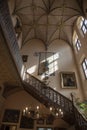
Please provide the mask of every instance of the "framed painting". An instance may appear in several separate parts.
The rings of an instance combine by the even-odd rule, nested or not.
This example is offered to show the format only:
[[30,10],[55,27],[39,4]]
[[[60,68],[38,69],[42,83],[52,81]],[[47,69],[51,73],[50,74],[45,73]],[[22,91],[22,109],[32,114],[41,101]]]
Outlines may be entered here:
[[34,119],[26,117],[27,116],[21,116],[20,127],[21,128],[33,129],[34,127]]
[[17,130],[17,125],[13,125],[7,124],[9,125],[5,124],[2,124],[0,130]]
[[46,120],[46,125],[53,125],[53,120],[49,119],[51,120],[47,119]]
[[3,119],[2,122],[16,123],[18,123],[20,114],[20,110],[10,109],[6,109],[4,113]]
[[61,72],[61,84],[62,88],[71,88],[69,89],[73,88],[77,88],[77,86],[75,74],[74,72]]
[[46,125],[53,125],[54,117],[53,115],[49,115],[46,119]]

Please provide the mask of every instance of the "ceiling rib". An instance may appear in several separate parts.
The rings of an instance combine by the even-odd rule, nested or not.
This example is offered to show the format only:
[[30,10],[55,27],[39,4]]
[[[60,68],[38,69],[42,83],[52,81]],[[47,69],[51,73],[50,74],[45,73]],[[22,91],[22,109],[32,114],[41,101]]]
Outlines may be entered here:
[[35,7],[34,0],[32,0],[33,12],[33,23],[34,35],[35,39],[36,37],[36,27],[35,14]]
[[52,0],[51,4],[51,8],[52,6],[55,2],[55,0]]
[[63,18],[65,5],[65,0],[63,0],[62,8],[61,15],[61,21],[59,31],[59,38],[60,40],[61,31],[63,23]]
[[[23,10],[27,8],[32,8],[32,5],[28,5],[30,6],[24,6],[21,8],[15,9],[14,14],[19,13],[17,12],[21,12],[21,10]],[[45,12],[47,11],[42,7],[40,6],[36,6],[36,8],[40,8],[41,9]]]
[[81,10],[82,14],[82,16],[85,16],[83,8],[83,0],[76,0],[77,3]]
[[[74,8],[67,6],[65,6],[66,9],[70,9],[75,11],[81,13],[80,11]],[[60,6],[61,7],[56,7],[50,10],[50,12],[54,12],[52,11],[63,8]]]
[[[72,40],[69,39],[73,36],[71,36],[72,33],[69,35],[64,36],[66,35],[63,33],[69,33],[66,31],[70,30],[68,31],[72,32],[72,29],[74,22],[78,16],[82,15],[83,13],[81,9],[81,8],[83,1],[81,0],[75,0],[71,1],[75,3],[71,4],[70,1],[71,0],[62,0],[64,1],[58,0],[60,1],[54,0],[31,0],[31,2],[27,0],[14,0],[16,1],[15,6],[16,6],[14,11],[16,15],[18,15],[22,22],[23,27],[22,30],[24,31],[23,40],[23,44],[24,46],[26,42],[33,38],[36,39],[42,39],[45,43],[44,45],[48,46],[52,40],[57,38],[62,39],[67,39],[68,43]],[[41,33],[39,36],[38,32],[42,32]],[[67,26],[68,26],[68,28],[64,28]],[[58,34],[57,36],[57,32],[58,30]],[[21,3],[21,4],[18,3],[22,2]],[[71,19],[72,21],[72,22],[70,21]],[[26,27],[28,26],[29,28]],[[70,6],[69,4],[70,2]]]
[[48,8],[44,0],[42,0],[43,3],[46,8],[46,10],[44,11],[48,10]]
[[68,21],[74,17],[79,16],[81,15],[78,14],[76,15],[74,15],[68,18],[64,21],[63,20],[64,23]]

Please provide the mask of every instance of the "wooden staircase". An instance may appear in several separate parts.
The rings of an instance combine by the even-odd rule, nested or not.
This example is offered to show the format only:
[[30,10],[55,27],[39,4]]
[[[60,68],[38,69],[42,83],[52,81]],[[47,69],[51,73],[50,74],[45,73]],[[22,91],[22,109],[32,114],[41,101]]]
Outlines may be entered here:
[[[25,90],[34,97],[42,103],[48,107],[53,105],[53,106],[57,107],[60,106],[64,113],[64,115],[63,119],[72,125],[73,124],[75,125],[75,129],[78,130],[87,130],[87,120],[85,120],[81,114],[78,111],[75,107],[72,101],[70,101],[70,100],[54,90],[52,88],[48,87],[40,81],[34,77],[28,74],[27,75],[26,81],[23,81],[23,85]],[[4,36],[9,49],[9,51],[11,54],[16,67],[18,72],[20,74],[20,78],[21,76],[22,65],[23,65],[21,57],[19,53],[19,49],[17,44],[17,40],[15,35],[15,31],[14,31],[12,23],[11,18],[9,11],[8,4],[6,0],[1,0],[0,3],[0,26],[2,30]]]
[[86,130],[87,124],[87,122],[83,117],[78,111],[75,107],[72,101],[67,98],[58,92],[54,90],[50,87],[47,86],[42,82],[33,76],[31,76],[31,75],[27,73],[26,79],[23,83],[24,89],[35,98],[42,103],[47,107],[51,106],[58,107],[62,109],[64,113],[64,115],[62,119],[69,123],[71,125],[75,125],[76,129],[77,130]]

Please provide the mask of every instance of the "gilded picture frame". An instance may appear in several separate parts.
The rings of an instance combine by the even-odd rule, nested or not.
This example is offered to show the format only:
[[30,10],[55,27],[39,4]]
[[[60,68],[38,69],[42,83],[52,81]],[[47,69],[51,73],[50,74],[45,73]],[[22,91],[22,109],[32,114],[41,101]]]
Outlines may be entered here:
[[77,88],[76,77],[75,76],[75,72],[61,72],[61,84],[62,88],[68,88],[72,89],[73,88]]

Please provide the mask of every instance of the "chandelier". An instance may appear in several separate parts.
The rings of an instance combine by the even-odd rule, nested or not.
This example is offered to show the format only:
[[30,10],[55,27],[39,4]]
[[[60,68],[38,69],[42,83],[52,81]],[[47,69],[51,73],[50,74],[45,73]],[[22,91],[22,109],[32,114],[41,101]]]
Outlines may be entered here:
[[45,118],[49,118],[49,117],[54,119],[57,118],[62,118],[63,117],[63,113],[62,109],[53,107],[49,107],[48,111],[46,113],[46,109],[45,111],[43,107],[44,114],[42,111],[42,107],[41,109],[40,106],[37,106],[34,108],[30,106],[31,107],[26,107],[24,108],[22,114],[23,112],[23,116],[34,119]]

